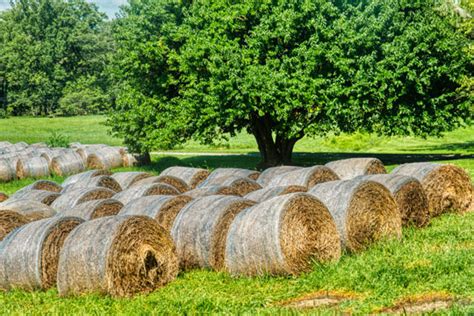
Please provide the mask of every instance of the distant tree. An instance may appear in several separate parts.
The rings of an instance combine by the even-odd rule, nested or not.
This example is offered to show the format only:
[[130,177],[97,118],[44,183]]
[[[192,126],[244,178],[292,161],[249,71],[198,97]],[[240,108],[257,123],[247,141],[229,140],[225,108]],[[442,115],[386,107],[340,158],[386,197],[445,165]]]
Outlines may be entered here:
[[[105,15],[99,12],[96,6],[83,0],[16,0],[11,2],[11,9],[0,13],[0,72],[0,76],[6,77],[8,84],[8,110],[15,115],[46,115],[56,113],[61,99],[64,101],[65,88],[71,89],[71,85],[75,82],[83,82],[88,78],[96,79],[87,81],[94,85],[87,90],[101,90],[101,94],[106,94],[106,88],[104,70],[107,64],[107,54],[112,47],[109,39],[104,35],[105,23]],[[80,90],[75,90],[75,94],[81,94]]]
[[124,138],[126,143],[137,152],[145,152],[155,148],[169,148],[193,138],[205,143],[215,142],[244,130],[254,135],[265,166],[289,163],[295,143],[303,137],[342,132],[364,131],[387,135],[438,135],[461,125],[470,119],[469,106],[473,95],[459,93],[461,77],[470,71],[469,58],[463,53],[468,41],[455,28],[447,16],[440,14],[435,1],[408,1],[386,0],[382,1],[316,0],[213,1],[133,0],[122,11],[114,29],[117,48],[115,60],[115,76],[121,87],[116,106],[109,120],[115,134]]

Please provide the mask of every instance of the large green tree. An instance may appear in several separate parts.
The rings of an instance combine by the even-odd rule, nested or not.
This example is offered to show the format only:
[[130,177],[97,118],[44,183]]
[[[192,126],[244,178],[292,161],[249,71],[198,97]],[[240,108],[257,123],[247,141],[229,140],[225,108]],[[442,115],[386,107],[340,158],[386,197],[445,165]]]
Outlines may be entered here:
[[456,29],[449,17],[441,13],[435,1],[274,0],[210,1],[132,0],[123,9],[114,29],[116,40],[115,76],[121,87],[116,107],[109,121],[116,135],[124,137],[127,144],[137,152],[145,152],[155,148],[169,148],[192,138],[209,144],[245,130],[254,135],[265,166],[290,162],[295,142],[306,136],[323,135],[329,132],[345,132],[364,131],[387,135],[436,135],[459,126],[469,120],[469,104],[473,96],[460,92],[460,78],[469,72],[469,58],[463,53],[468,41]]
[[[86,103],[77,103],[84,107],[99,107],[87,99],[97,101],[98,95],[106,94],[107,78],[104,73],[107,62],[107,54],[111,49],[110,37],[106,33],[105,15],[99,12],[96,6],[83,0],[13,0],[10,9],[0,13],[0,77],[6,78],[8,85],[8,109],[12,114],[45,115],[57,113],[64,114],[76,114],[70,110],[77,102],[77,95],[84,91]],[[95,98],[91,98],[89,94],[95,94]],[[76,93],[75,97],[70,95]]]

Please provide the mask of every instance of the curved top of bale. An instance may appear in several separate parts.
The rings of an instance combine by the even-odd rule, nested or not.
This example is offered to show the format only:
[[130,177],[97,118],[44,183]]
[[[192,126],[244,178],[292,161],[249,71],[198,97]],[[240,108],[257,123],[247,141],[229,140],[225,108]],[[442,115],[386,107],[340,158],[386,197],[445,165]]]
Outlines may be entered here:
[[47,205],[37,201],[24,199],[20,199],[16,200],[8,200],[0,203],[0,210],[8,210],[17,212],[25,216],[29,221],[33,221],[54,216],[56,215],[56,211],[51,207]]
[[33,183],[27,186],[26,186],[16,192],[21,192],[33,190],[41,190],[59,193],[61,192],[62,188],[59,184],[53,181],[47,180],[38,180]]
[[257,180],[258,183],[263,186],[267,186],[272,179],[277,176],[288,172],[295,171],[302,168],[303,167],[295,166],[278,166],[276,167],[271,167],[266,169],[262,172]]
[[66,186],[62,192],[63,193],[79,188],[96,187],[104,187],[110,189],[115,192],[119,192],[122,191],[122,187],[120,185],[115,179],[110,176],[104,175],[100,175],[98,176],[81,179],[70,185]]
[[225,186],[235,188],[240,196],[243,196],[253,191],[258,190],[262,188],[256,181],[246,177],[230,176],[226,176],[228,177],[224,177],[209,179],[209,178],[201,183],[199,186],[200,188],[208,186],[216,186],[214,185]]
[[117,172],[112,175],[112,179],[113,178],[119,183],[123,190],[127,189],[128,188],[137,182],[144,179],[148,178],[152,176],[152,174],[145,172],[135,171],[132,171],[128,172]]
[[257,180],[260,174],[260,172],[255,170],[251,170],[240,168],[218,168],[214,170],[210,173],[210,174],[206,180],[217,178],[226,177],[245,177],[249,178],[253,180]]
[[54,202],[51,206],[58,211],[63,211],[73,207],[78,204],[88,201],[93,200],[105,199],[110,198],[117,193],[107,188],[93,187],[88,188],[81,188],[66,192],[59,197]]
[[179,193],[175,188],[169,185],[162,183],[153,183],[151,184],[146,184],[138,186],[133,186],[125,190],[114,195],[114,199],[121,201],[124,205],[135,199],[143,196],[156,195],[178,195]]
[[272,179],[267,186],[284,186],[295,185],[304,186],[310,188],[320,183],[330,181],[339,180],[339,178],[332,170],[325,166],[318,165],[306,168],[300,168],[296,170],[281,174],[272,178]]
[[277,196],[291,193],[302,192],[306,192],[307,188],[303,186],[293,185],[288,186],[266,187],[262,188],[262,189],[251,192],[244,196],[247,199],[257,202],[262,202],[269,199]]
[[9,198],[13,200],[24,199],[38,201],[45,204],[50,205],[58,198],[61,194],[54,192],[43,190],[39,190],[33,189],[31,190],[24,190],[26,191],[21,190],[14,193],[14,194]]
[[209,171],[205,169],[188,167],[174,166],[176,167],[170,167],[161,172],[160,175],[167,175],[176,177],[181,179],[192,189],[196,187],[209,176]]
[[89,178],[104,175],[109,175],[109,177],[112,173],[110,171],[106,170],[89,170],[84,172],[83,172],[73,175],[72,175],[65,179],[61,186],[65,187],[71,185],[79,181],[83,181]]
[[326,166],[332,170],[338,175],[341,180],[348,180],[358,176],[364,175],[377,174],[386,174],[387,172],[383,163],[379,159],[375,158],[348,158],[350,159],[345,159],[333,161],[326,164]]
[[[17,228],[28,223],[29,221],[25,216],[15,211],[5,210],[0,210],[0,242],[11,232]],[[0,243],[0,252],[2,248],[2,243]],[[0,265],[0,275],[2,270]]]
[[120,201],[113,199],[102,199],[98,200],[93,200],[81,203],[69,209],[64,210],[57,214],[60,216],[66,216],[77,217],[87,221],[90,220],[102,217],[109,216],[117,215],[123,207],[123,205]]
[[133,186],[137,186],[145,184],[158,183],[164,183],[170,185],[175,188],[181,193],[188,191],[190,189],[186,182],[179,178],[174,176],[166,175],[162,175],[158,176],[154,176],[146,178],[136,182]]
[[182,194],[192,198],[196,198],[201,197],[213,195],[228,195],[241,196],[238,189],[234,187],[226,186],[215,185],[213,186],[199,187],[184,193]]

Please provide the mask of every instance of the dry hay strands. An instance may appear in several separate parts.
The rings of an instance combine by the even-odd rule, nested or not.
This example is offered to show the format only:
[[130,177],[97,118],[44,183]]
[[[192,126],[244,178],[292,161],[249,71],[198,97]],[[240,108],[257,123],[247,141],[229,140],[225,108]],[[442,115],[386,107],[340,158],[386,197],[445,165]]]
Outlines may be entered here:
[[363,179],[377,182],[385,186],[390,191],[398,206],[402,220],[402,225],[405,226],[414,225],[418,227],[426,226],[430,220],[430,215],[428,199],[421,183],[415,178],[403,175],[385,174],[380,174],[378,175],[373,175],[361,176]]
[[23,226],[11,233],[4,239],[0,245],[0,287],[7,290],[16,288],[31,291],[37,289],[48,289],[55,286],[58,267],[58,263],[60,251],[68,234],[82,222],[80,218],[66,217],[59,218],[55,217],[29,223]]
[[266,187],[262,188],[262,189],[251,192],[244,196],[247,199],[257,202],[262,202],[277,196],[283,195],[291,193],[302,192],[306,192],[307,188],[303,186],[293,185],[288,186]]
[[107,199],[112,197],[116,192],[106,188],[92,187],[90,188],[81,188],[70,191],[63,194],[51,205],[56,211],[61,212],[71,208],[79,204],[89,201],[94,200]]
[[178,196],[158,195],[154,195],[150,196],[146,196],[135,199],[126,204],[119,213],[119,215],[140,215],[147,216],[156,220],[165,230],[170,231],[176,217],[182,208],[192,200],[190,197],[182,195]]
[[154,183],[150,184],[146,184],[138,186],[133,186],[119,193],[115,194],[113,198],[118,200],[124,204],[124,205],[137,198],[145,196],[156,195],[178,195],[179,193],[175,188],[169,185],[161,183]]
[[398,207],[389,190],[379,183],[372,181],[357,178],[350,180],[334,181],[320,184],[311,189],[309,193],[315,196],[325,204],[333,217],[341,237],[342,245],[352,252],[356,252],[364,249],[372,243],[382,239],[395,238],[401,238],[401,217]]
[[181,179],[192,189],[196,188],[197,186],[209,176],[209,171],[205,169],[200,168],[184,167],[176,166],[174,167],[170,167],[164,170],[160,175],[165,176],[173,176]]
[[387,172],[383,163],[379,159],[375,158],[350,158],[330,162],[325,165],[335,172],[341,180],[347,180],[363,175],[382,174],[386,174]]
[[93,200],[78,204],[72,208],[64,210],[58,213],[59,216],[71,216],[80,218],[86,221],[102,217],[109,216],[117,215],[123,207],[123,205],[120,201],[113,199],[102,199],[100,200]]
[[51,205],[61,194],[54,192],[43,190],[39,190],[34,189],[30,190],[20,190],[14,193],[10,198],[10,199],[15,200],[23,199],[37,201],[47,205]]
[[63,188],[57,183],[53,181],[47,180],[38,180],[33,183],[17,191],[18,192],[28,191],[33,190],[41,190],[59,193],[61,192]]
[[5,159],[0,159],[0,182],[8,182],[12,180],[16,179],[16,171],[12,166],[9,160]]
[[180,267],[186,270],[193,268],[212,268],[216,270],[222,270],[224,267],[225,243],[229,227],[236,215],[244,209],[252,206],[256,203],[239,197],[218,195],[199,198],[189,203],[180,211],[175,220],[171,232],[171,234],[176,245],[177,252],[180,263]]
[[86,169],[86,166],[80,155],[75,152],[70,152],[54,157],[51,161],[51,169],[57,176],[62,176],[80,173]]
[[271,181],[274,178],[280,175],[288,172],[295,171],[302,168],[303,167],[293,166],[279,166],[275,167],[271,167],[266,169],[262,172],[261,173],[257,180],[258,183],[263,186],[263,187],[268,185]]
[[215,185],[222,186],[227,186],[235,189],[238,193],[238,195],[243,196],[253,191],[258,190],[262,188],[256,181],[246,177],[226,176],[228,177],[223,177],[208,179],[202,182],[198,187],[215,186]]
[[152,176],[150,173],[144,172],[134,171],[130,171],[132,172],[118,172],[111,175],[120,185],[122,188],[124,190],[128,188],[137,182],[144,179],[148,178]]
[[443,213],[451,211],[459,212],[463,212],[467,210],[471,202],[473,191],[470,176],[465,170],[457,166],[431,163],[411,163],[401,165],[393,170],[391,174],[400,174],[414,177],[420,181],[428,197],[430,208],[430,213],[431,217],[437,216]]
[[200,187],[199,187],[184,193],[182,194],[192,198],[196,198],[201,197],[213,195],[231,195],[240,196],[240,194],[237,188],[233,187],[217,185],[212,186]]
[[[17,212],[8,210],[0,210],[0,242],[11,232],[15,229],[28,223],[29,221],[25,216]],[[1,242],[0,244],[0,250],[1,248]],[[1,274],[1,267],[0,272]]]
[[330,169],[327,167],[318,165],[312,167],[302,168],[275,176],[268,184],[267,186],[282,186],[297,185],[307,187],[308,189],[320,183],[337,180],[340,178]]
[[18,160],[16,167],[16,173],[18,178],[21,179],[30,177],[35,178],[45,177],[50,174],[49,163],[45,158],[41,157],[31,157],[33,158],[22,159]]
[[99,176],[104,175],[108,175],[109,177],[112,173],[110,171],[106,170],[89,170],[87,171],[72,175],[68,177],[63,181],[62,186],[65,187],[76,183],[77,182],[81,182],[86,181],[90,178]]
[[191,189],[189,187],[184,181],[179,178],[173,176],[161,175],[159,176],[155,176],[146,178],[136,182],[133,186],[138,186],[146,184],[157,183],[164,183],[172,186],[177,189],[180,193],[183,193]]
[[8,199],[9,197],[8,195],[2,192],[0,192],[0,202],[2,202]]
[[58,291],[61,296],[88,293],[96,293],[109,294],[116,297],[129,297],[138,293],[149,293],[175,279],[178,272],[178,262],[173,242],[168,232],[152,219],[144,216],[109,216],[86,222],[75,229],[67,238],[60,256],[58,274]]
[[111,169],[123,166],[123,161],[122,156],[119,151],[114,148],[108,147],[104,147],[94,151],[94,152],[88,155],[87,160],[87,166],[90,168],[110,170]]
[[245,177],[249,178],[253,180],[257,180],[260,174],[260,172],[258,171],[239,168],[218,168],[214,170],[213,170],[207,179],[212,179],[216,178],[229,177],[231,176],[236,177]]
[[56,215],[56,211],[52,207],[37,201],[23,199],[13,200],[15,199],[10,199],[1,203],[0,204],[0,210],[5,210],[14,211],[26,217],[28,221],[34,221],[42,219],[51,217]]
[[121,192],[122,188],[116,180],[110,176],[104,175],[99,175],[101,176],[92,177],[81,179],[70,185],[66,186],[62,192],[64,193],[72,190],[80,188],[97,187],[102,187],[110,189],[115,192]]
[[321,201],[306,193],[293,193],[270,199],[245,210],[236,216],[230,227],[226,241],[225,260],[226,269],[233,275],[243,275],[250,276],[270,274],[275,275],[297,275],[303,272],[310,271],[313,261],[329,261],[338,260],[341,254],[341,246],[338,232],[331,214]]

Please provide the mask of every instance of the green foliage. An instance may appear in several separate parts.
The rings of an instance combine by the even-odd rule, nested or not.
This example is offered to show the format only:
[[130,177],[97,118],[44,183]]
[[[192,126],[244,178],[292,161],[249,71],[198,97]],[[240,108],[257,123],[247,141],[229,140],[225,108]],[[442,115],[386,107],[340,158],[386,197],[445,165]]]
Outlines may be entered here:
[[[100,101],[96,96],[93,101],[78,100],[77,94],[85,93],[84,99],[89,99],[91,95],[106,95],[107,78],[104,72],[109,52],[112,46],[107,38],[107,26],[104,22],[105,15],[99,12],[96,6],[83,0],[19,0],[11,2],[12,8],[0,13],[0,77],[6,77],[8,84],[8,111],[15,115],[49,115],[58,112],[58,107],[61,102],[60,113],[70,114],[71,112],[84,110],[71,108]],[[93,86],[87,86],[86,90],[80,90],[82,81],[87,81]],[[100,99],[102,108],[109,103]]]
[[59,132],[54,131],[53,133],[52,131],[47,141],[45,142],[51,147],[69,147],[70,140],[69,137]]

